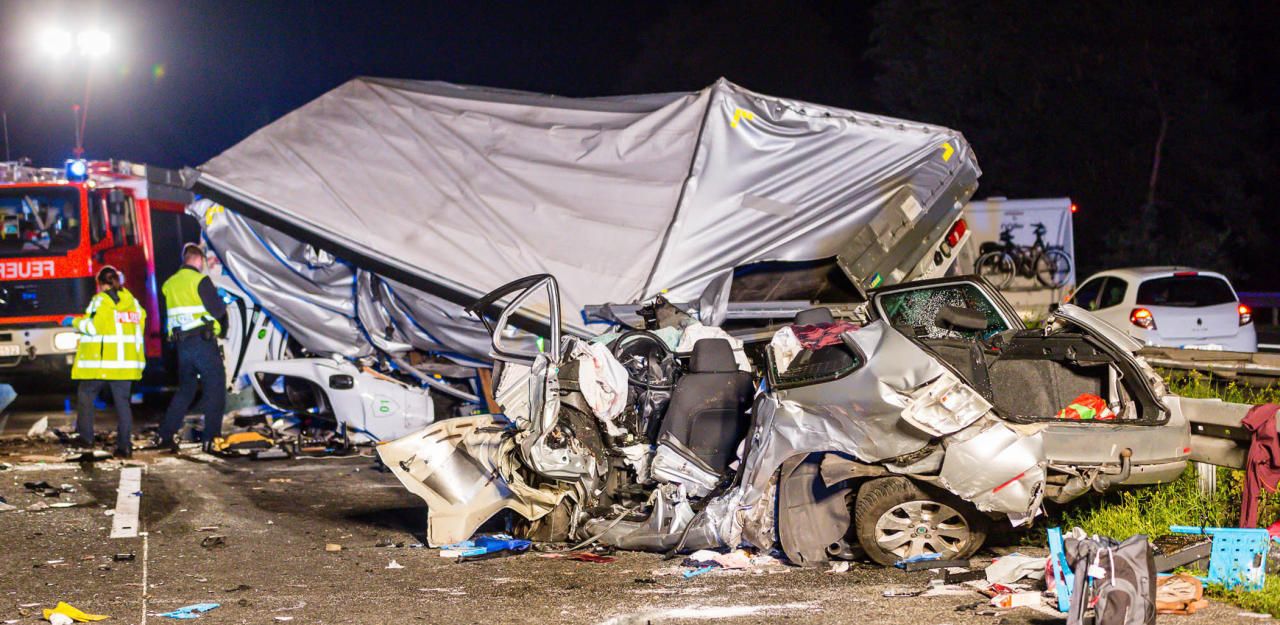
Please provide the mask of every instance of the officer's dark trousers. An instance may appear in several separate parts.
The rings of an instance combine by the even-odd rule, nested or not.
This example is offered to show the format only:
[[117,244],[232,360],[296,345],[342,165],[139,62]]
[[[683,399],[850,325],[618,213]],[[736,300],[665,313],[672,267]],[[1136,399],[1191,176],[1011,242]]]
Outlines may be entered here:
[[208,444],[216,437],[221,436],[222,421],[225,407],[226,386],[224,365],[216,341],[197,334],[177,341],[179,387],[168,407],[159,432],[161,444],[168,444],[182,425],[183,419],[191,407],[198,387],[201,391],[204,417],[203,441]]
[[132,450],[131,437],[132,415],[130,401],[130,392],[131,380],[82,380],[78,382],[77,401],[77,415],[76,430],[81,443],[91,447],[94,437],[95,401],[104,386],[109,389],[118,420],[117,431],[117,451],[126,455]]

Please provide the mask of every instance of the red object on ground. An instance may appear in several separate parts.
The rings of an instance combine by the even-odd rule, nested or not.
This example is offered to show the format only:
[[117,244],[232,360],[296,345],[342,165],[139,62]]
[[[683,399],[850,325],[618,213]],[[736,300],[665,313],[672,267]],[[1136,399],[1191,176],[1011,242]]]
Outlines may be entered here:
[[1263,404],[1252,407],[1241,424],[1253,435],[1247,455],[1245,468],[1246,474],[1244,483],[1239,527],[1252,528],[1257,526],[1258,504],[1257,499],[1263,488],[1270,492],[1275,493],[1280,482],[1280,439],[1277,434],[1276,423],[1276,415],[1280,408],[1279,404]]
[[792,330],[800,344],[807,350],[812,351],[828,346],[841,344],[840,335],[846,332],[859,330],[860,325],[844,320],[840,320],[832,323],[793,326]]

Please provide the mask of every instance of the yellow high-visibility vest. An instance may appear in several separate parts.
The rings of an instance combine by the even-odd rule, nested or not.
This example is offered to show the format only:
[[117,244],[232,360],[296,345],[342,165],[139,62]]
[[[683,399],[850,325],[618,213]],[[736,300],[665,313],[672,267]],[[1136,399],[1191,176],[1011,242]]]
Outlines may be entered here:
[[196,270],[183,266],[163,284],[162,290],[166,303],[167,327],[166,332],[170,336],[179,331],[189,331],[204,325],[210,325],[215,335],[220,334],[221,330],[220,324],[208,311],[204,306],[198,290],[200,281],[206,277]]
[[84,316],[77,325],[80,337],[72,370],[72,380],[140,380],[146,363],[144,333],[146,315],[145,310],[128,290],[121,288],[116,291],[119,302],[114,300],[105,292],[98,293],[92,298]]

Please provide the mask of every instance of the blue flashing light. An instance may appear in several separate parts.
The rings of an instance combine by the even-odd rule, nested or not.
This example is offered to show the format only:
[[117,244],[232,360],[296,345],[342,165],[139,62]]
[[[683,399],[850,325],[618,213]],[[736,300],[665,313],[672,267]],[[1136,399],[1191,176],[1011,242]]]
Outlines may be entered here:
[[87,178],[88,170],[88,165],[86,160],[82,159],[68,159],[65,167],[66,177],[69,181],[82,181]]

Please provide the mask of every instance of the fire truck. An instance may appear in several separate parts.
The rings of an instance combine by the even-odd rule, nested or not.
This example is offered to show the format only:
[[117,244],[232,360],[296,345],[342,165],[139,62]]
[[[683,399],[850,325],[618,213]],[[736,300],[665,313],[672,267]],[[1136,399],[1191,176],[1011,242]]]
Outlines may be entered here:
[[64,168],[39,168],[16,162],[0,163],[0,381],[18,385],[45,380],[68,379],[79,335],[61,322],[68,317],[82,315],[95,291],[94,279],[99,268],[109,264],[122,272],[126,286],[147,309],[146,350],[149,361],[164,355],[163,320],[157,285],[179,268],[182,245],[199,240],[199,224],[183,211],[193,196],[183,188],[175,171],[121,161],[70,160]]

